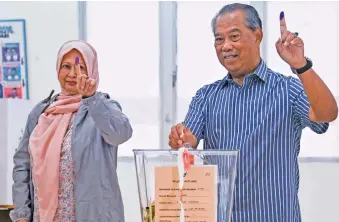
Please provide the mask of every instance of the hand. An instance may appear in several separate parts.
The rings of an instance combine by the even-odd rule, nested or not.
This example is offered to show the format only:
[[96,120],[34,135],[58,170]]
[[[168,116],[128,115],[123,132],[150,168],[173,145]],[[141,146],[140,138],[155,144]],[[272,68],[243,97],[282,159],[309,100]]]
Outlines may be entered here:
[[276,48],[279,55],[285,62],[289,64],[291,68],[298,69],[304,67],[306,64],[306,60],[304,54],[304,45],[303,41],[299,36],[298,38],[298,33],[292,33],[289,31],[287,29],[284,13],[285,12],[281,12],[280,15],[280,33],[281,35],[279,39],[276,43]]
[[19,220],[16,222],[28,222],[28,220],[25,220],[21,219],[23,220]]
[[169,136],[169,145],[170,145],[172,149],[178,149],[184,145],[185,143],[189,143],[193,146],[192,147],[196,148],[197,144],[197,139],[192,133],[185,125],[181,124],[177,124],[177,125],[172,127],[171,132]]
[[97,88],[96,80],[92,79],[91,80],[88,76],[81,73],[80,64],[78,64],[76,65],[77,75],[77,87],[79,94],[83,96],[84,97],[88,97],[92,96],[96,92]]

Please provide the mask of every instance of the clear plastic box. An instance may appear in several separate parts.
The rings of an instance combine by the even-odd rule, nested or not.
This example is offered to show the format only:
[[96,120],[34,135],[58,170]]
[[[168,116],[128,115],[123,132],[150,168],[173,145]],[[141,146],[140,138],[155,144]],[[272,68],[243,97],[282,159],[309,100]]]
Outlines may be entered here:
[[233,204],[233,194],[235,182],[238,155],[238,151],[230,150],[195,150],[189,149],[189,154],[194,156],[194,162],[188,170],[185,177],[185,181],[182,193],[178,197],[178,179],[177,166],[178,150],[133,150],[137,177],[142,222],[179,222],[181,206],[177,201],[182,197],[185,222],[230,222]]

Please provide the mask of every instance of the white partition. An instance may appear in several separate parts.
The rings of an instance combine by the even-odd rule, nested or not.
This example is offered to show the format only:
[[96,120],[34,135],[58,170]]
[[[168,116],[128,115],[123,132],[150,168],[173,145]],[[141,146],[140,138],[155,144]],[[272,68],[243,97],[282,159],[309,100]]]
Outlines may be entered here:
[[18,146],[21,137],[23,133],[28,115],[33,107],[32,102],[28,100],[12,99],[2,99],[0,102],[0,168],[0,191],[0,205],[12,205],[12,187],[13,181],[12,176],[13,166],[13,157],[14,153]]

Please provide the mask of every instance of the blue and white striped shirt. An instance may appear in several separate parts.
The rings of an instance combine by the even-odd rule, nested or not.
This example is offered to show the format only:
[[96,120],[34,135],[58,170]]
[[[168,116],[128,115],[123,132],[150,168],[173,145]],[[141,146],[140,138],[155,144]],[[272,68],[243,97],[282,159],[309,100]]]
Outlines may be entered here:
[[282,75],[267,68],[265,63],[262,59],[254,73],[245,76],[242,87],[231,79],[229,74],[223,79],[204,86],[198,90],[191,103],[184,123],[199,140],[204,139],[204,149],[219,149],[240,150],[239,155],[234,193],[234,199],[232,215],[232,222],[300,222],[301,218],[298,197],[299,181],[298,156],[300,149],[300,140],[303,128],[308,127],[318,134],[326,132],[329,127],[329,123],[314,123],[309,120],[309,102],[299,79]]

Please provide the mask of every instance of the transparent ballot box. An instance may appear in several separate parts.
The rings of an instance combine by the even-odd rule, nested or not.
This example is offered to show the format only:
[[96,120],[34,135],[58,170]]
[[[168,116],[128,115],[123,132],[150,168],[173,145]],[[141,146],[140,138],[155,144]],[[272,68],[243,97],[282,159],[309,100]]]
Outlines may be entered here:
[[[184,157],[181,149],[180,151],[174,150],[133,150],[134,154],[137,179],[141,212],[141,222],[230,222],[233,204],[233,195],[236,173],[238,151],[220,150],[200,150],[186,149]],[[182,159],[186,160],[184,173],[182,173],[182,165],[178,165],[178,161]]]

